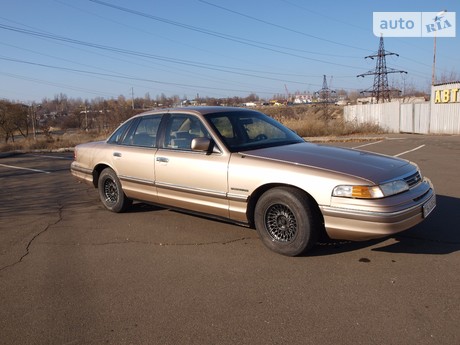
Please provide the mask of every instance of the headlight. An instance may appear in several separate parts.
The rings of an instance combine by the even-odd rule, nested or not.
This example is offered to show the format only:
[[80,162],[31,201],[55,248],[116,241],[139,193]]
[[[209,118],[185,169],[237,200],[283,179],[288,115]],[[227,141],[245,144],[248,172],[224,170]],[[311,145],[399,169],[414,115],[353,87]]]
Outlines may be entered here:
[[403,180],[398,180],[390,182],[380,185],[380,187],[384,195],[384,196],[388,196],[400,193],[408,190],[409,188],[408,184]]
[[335,187],[332,193],[333,196],[340,197],[356,198],[365,199],[381,198],[397,194],[405,191],[409,189],[408,185],[405,181],[401,180],[396,180],[376,186],[364,186],[342,185]]

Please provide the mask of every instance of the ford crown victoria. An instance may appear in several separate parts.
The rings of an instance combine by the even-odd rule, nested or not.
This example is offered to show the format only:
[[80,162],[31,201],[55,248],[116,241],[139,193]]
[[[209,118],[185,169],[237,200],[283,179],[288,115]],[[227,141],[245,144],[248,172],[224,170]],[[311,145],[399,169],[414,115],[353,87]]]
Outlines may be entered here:
[[412,227],[425,219],[436,206],[435,192],[430,180],[424,177],[416,165],[406,160],[357,150],[319,145],[307,142],[292,131],[261,112],[241,108],[219,107],[190,107],[150,111],[133,117],[121,124],[107,140],[78,145],[75,149],[75,158],[71,165],[71,174],[97,188],[102,202],[107,209],[114,212],[123,212],[136,200],[222,219],[256,228],[263,243],[276,252],[291,256],[302,254],[313,246],[323,232],[333,239],[364,240],[389,236]]

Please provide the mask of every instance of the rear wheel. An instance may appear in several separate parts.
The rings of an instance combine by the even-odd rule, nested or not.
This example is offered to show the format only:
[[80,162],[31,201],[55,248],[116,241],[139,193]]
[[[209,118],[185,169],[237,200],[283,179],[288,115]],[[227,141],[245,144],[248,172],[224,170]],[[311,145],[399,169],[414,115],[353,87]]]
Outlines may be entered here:
[[297,189],[290,187],[278,187],[267,191],[261,196],[256,205],[255,210],[255,222],[256,228],[263,243],[272,250],[278,253],[289,256],[294,256],[302,254],[312,247],[317,241],[319,230],[319,222],[313,208],[313,203],[307,194]]
[[100,198],[104,206],[109,210],[117,213],[125,211],[132,203],[131,199],[127,198],[122,189],[121,184],[115,172],[110,168],[105,168],[101,173],[99,177],[98,183],[98,187]]

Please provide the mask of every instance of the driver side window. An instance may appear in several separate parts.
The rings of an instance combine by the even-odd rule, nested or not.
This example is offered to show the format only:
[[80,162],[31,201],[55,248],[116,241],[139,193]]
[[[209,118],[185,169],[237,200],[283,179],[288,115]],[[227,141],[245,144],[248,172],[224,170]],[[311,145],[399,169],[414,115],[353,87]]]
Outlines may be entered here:
[[192,115],[176,114],[172,114],[168,122],[164,144],[164,148],[183,150],[191,150],[191,143],[193,138],[200,137],[209,137],[209,134],[198,118]]
[[286,136],[284,132],[268,123],[257,118],[252,118],[251,121],[247,121],[243,126],[247,134],[249,140],[257,140],[266,139],[269,137],[272,139],[284,139]]

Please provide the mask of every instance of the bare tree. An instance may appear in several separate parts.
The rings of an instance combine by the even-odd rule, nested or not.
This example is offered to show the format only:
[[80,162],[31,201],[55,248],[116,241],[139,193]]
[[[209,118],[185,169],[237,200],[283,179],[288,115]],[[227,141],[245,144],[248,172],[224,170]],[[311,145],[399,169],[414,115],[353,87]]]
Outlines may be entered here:
[[0,131],[4,137],[5,142],[6,144],[10,138],[14,143],[14,133],[19,132],[22,136],[26,137],[28,133],[28,109],[25,105],[12,103],[7,101],[0,101]]
[[437,78],[436,83],[443,84],[441,83],[446,83],[459,82],[460,80],[460,76],[458,72],[454,70],[449,71],[451,72],[443,72],[439,78]]

